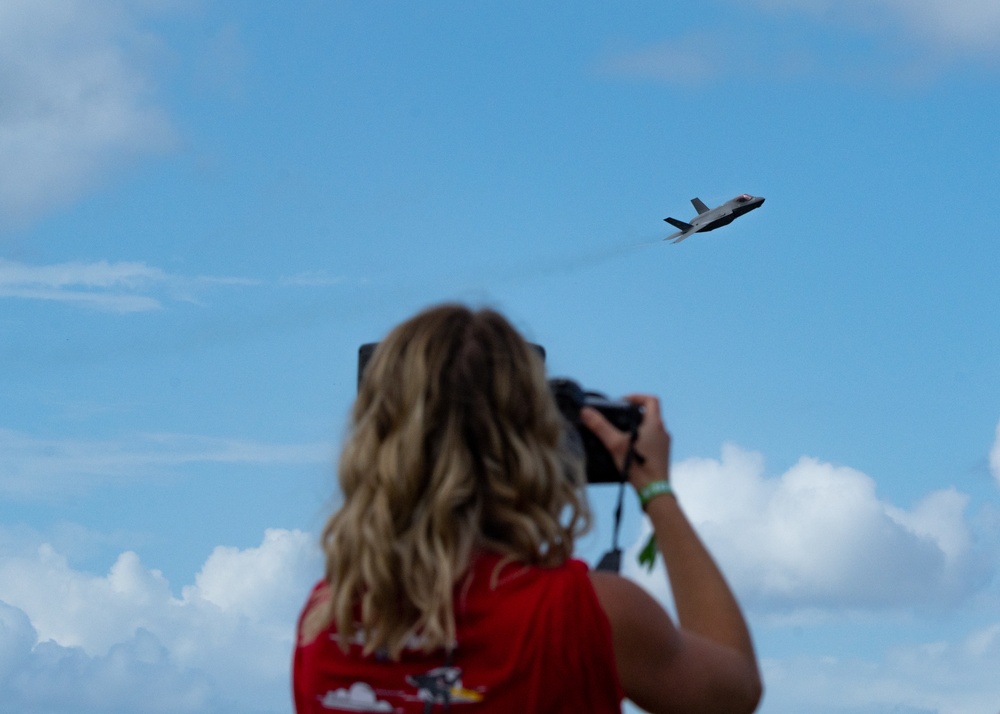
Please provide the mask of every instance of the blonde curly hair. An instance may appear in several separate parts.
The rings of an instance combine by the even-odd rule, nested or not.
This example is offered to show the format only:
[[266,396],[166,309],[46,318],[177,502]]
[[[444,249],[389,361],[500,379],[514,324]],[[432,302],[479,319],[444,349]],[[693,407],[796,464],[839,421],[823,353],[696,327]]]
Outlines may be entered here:
[[308,641],[335,621],[340,644],[345,651],[351,641],[363,641],[365,654],[380,650],[396,660],[404,648],[416,642],[426,651],[453,646],[456,636],[451,593],[478,548],[500,553],[510,560],[541,566],[559,565],[571,556],[575,539],[590,527],[582,461],[564,448],[564,423],[548,390],[542,360],[502,315],[495,311],[448,304],[428,309],[396,327],[378,346],[364,374],[352,413],[351,427],[339,461],[339,481],[345,503],[327,522],[320,540],[326,556],[328,595],[310,609],[304,621],[303,638]]

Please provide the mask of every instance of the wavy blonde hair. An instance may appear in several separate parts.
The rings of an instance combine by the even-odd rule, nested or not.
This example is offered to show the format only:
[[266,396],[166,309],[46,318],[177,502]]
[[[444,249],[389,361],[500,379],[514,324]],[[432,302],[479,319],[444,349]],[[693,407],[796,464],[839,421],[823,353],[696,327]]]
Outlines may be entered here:
[[383,651],[396,660],[405,646],[417,641],[424,651],[453,646],[456,636],[452,604],[453,587],[466,570],[475,549],[487,549],[523,563],[545,566],[559,565],[571,556],[575,538],[590,527],[590,515],[584,493],[583,463],[564,447],[564,424],[546,384],[542,360],[501,314],[489,309],[472,310],[460,305],[444,305],[426,310],[395,328],[376,350],[365,372],[352,413],[351,429],[339,461],[339,480],[345,503],[327,522],[321,538],[330,593],[307,612],[302,635],[307,642],[334,620],[342,649],[361,634],[365,653]]

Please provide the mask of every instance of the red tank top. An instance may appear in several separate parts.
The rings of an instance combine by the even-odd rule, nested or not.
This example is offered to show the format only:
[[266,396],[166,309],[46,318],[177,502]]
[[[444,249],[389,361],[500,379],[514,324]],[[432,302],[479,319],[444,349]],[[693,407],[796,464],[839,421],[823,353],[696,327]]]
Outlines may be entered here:
[[[352,644],[345,655],[338,646],[333,626],[294,651],[293,686],[297,714],[329,714],[333,712],[438,712],[499,713],[620,712],[623,694],[616,669],[610,626],[591,583],[585,563],[573,559],[556,568],[531,567],[509,562],[494,574],[501,557],[483,552],[474,559],[468,574],[455,589],[455,608],[458,646],[450,662],[445,652],[427,654],[415,649],[406,649],[397,663],[375,655],[363,657],[361,644]],[[305,610],[315,602],[327,585],[321,581],[314,589]]]

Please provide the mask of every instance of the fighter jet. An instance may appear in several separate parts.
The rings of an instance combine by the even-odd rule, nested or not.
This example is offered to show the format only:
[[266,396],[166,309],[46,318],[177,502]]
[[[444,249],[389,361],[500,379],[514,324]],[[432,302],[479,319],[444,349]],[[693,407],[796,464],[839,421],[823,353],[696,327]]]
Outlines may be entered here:
[[698,198],[693,198],[691,202],[699,214],[688,223],[670,217],[663,219],[680,230],[668,236],[663,240],[672,240],[676,243],[698,232],[707,232],[728,224],[737,218],[761,206],[765,200],[763,197],[755,197],[748,194],[742,194],[715,208],[710,209]]

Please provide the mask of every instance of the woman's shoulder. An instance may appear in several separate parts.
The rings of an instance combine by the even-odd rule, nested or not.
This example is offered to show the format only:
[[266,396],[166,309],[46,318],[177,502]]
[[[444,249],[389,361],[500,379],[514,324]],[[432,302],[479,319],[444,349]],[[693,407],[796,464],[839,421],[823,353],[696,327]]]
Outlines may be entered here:
[[301,643],[305,641],[312,641],[318,632],[316,624],[320,619],[316,608],[330,601],[332,595],[329,584],[324,580],[320,580],[312,588],[301,610],[297,624],[298,641]]
[[326,580],[321,579],[315,583],[310,592],[303,609],[307,611],[316,605],[325,602],[329,600],[331,596],[331,592],[329,584]]

